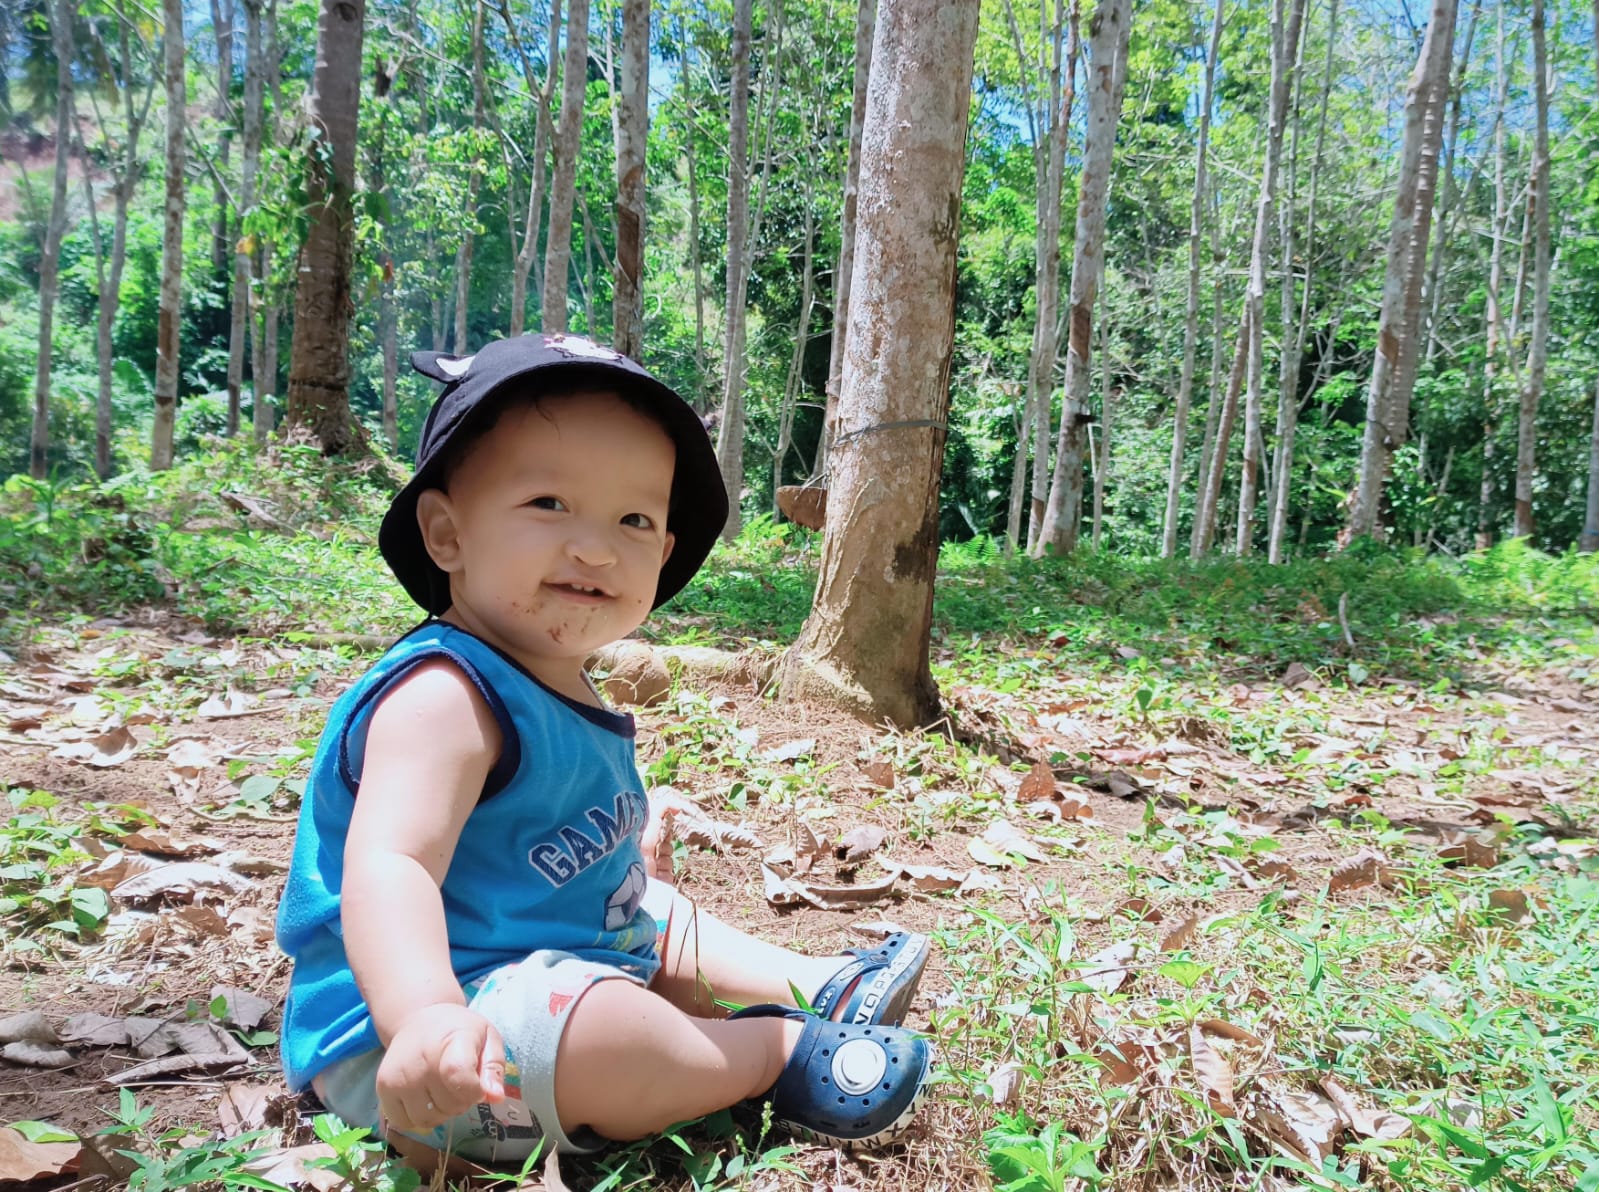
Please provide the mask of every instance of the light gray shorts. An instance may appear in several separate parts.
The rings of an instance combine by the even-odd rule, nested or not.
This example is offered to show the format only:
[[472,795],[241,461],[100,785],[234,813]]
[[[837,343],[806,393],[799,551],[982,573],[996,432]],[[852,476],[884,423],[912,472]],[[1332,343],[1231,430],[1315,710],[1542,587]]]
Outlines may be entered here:
[[[645,978],[624,968],[593,962],[564,951],[542,950],[464,986],[468,1006],[495,1026],[506,1047],[505,1098],[497,1103],[482,1103],[428,1132],[405,1135],[426,1145],[486,1165],[519,1164],[552,1148],[564,1153],[590,1153],[603,1147],[606,1141],[586,1127],[569,1136],[560,1127],[555,1105],[554,1080],[558,1048],[573,1005],[598,981],[621,978],[645,986]],[[375,1136],[384,1137],[375,1080],[385,1052],[378,1048],[337,1062],[315,1077],[313,1087],[327,1109],[349,1124],[372,1129]],[[643,904],[657,918],[658,940],[664,940],[673,891],[671,887],[651,879]]]

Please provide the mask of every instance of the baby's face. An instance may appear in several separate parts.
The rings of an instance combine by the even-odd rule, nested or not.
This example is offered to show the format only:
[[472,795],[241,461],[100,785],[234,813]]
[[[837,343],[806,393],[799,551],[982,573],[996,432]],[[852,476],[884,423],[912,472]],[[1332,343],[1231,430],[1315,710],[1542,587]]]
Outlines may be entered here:
[[638,627],[651,611],[660,571],[673,545],[666,528],[675,459],[675,445],[662,427],[609,392],[556,397],[509,409],[457,467],[446,493],[436,493],[420,506],[425,539],[437,563],[450,574],[456,616],[468,628],[510,652],[538,675],[543,664],[563,670]]

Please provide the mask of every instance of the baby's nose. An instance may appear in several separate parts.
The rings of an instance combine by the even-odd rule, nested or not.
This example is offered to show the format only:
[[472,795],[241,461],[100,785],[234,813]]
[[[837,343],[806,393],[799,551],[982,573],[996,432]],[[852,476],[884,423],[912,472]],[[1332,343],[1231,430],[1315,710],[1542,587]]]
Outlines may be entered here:
[[589,566],[603,566],[615,562],[617,555],[614,545],[610,541],[608,536],[597,530],[588,529],[575,531],[568,539],[567,550],[571,557]]

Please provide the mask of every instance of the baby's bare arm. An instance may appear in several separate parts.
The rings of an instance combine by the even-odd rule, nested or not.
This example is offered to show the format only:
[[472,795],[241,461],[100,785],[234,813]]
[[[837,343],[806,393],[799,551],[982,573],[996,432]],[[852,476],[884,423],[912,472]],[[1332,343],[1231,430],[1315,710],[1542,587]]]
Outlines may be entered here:
[[486,1045],[488,1024],[465,1010],[463,995],[451,967],[443,906],[439,891],[460,834],[502,745],[498,726],[481,695],[458,669],[443,661],[423,664],[385,697],[373,714],[355,809],[346,843],[342,919],[346,953],[383,1045],[391,1050],[380,1073],[380,1088],[389,1116],[416,1126],[456,1105],[458,1113],[484,1096],[498,1096],[498,1079],[486,1061],[503,1053]]

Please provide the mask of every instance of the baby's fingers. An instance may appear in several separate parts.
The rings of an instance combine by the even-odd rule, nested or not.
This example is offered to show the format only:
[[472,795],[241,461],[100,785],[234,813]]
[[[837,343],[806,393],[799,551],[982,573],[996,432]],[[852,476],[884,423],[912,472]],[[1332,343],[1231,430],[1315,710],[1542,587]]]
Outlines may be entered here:
[[479,1060],[479,1084],[484,1101],[494,1102],[504,1099],[505,1052],[503,1042],[496,1029],[491,1024],[487,1029]]
[[454,1116],[467,1110],[482,1099],[484,1090],[479,1075],[481,1052],[474,1033],[458,1030],[451,1034],[438,1059],[433,1087],[435,1101],[446,1116]]

